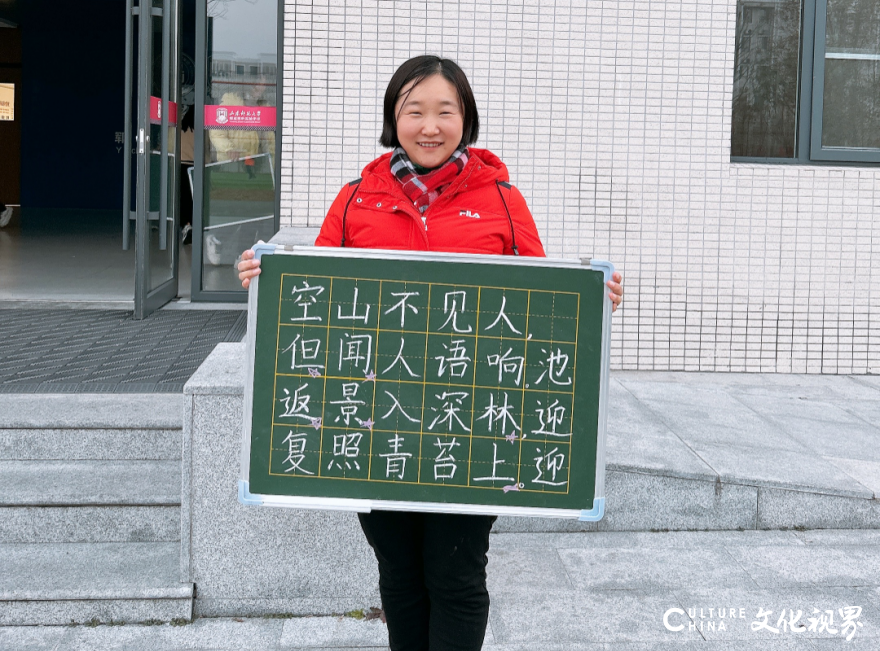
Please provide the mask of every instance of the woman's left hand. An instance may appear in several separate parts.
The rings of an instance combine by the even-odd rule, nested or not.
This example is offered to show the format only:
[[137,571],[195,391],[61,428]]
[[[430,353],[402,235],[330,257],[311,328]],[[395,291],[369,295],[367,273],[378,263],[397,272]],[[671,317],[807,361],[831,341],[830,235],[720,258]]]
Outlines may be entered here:
[[607,281],[606,285],[611,291],[608,295],[612,302],[612,312],[616,311],[618,307],[622,304],[623,296],[622,275],[618,272],[614,272],[612,275],[612,280]]

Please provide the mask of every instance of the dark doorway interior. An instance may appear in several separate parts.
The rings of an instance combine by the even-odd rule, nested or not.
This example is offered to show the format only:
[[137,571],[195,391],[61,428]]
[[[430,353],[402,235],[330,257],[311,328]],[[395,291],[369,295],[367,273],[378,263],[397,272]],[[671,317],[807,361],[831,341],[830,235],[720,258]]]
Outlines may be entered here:
[[21,203],[23,207],[22,222],[23,227],[46,225],[65,228],[78,221],[121,230],[119,215],[122,199],[122,175],[124,99],[125,4],[119,0],[90,0],[87,12],[81,3],[46,0],[28,0],[22,6],[22,102]]
[[1,301],[103,303],[124,308],[133,299],[133,254],[121,251],[121,229],[124,96],[125,4],[122,0],[92,0],[87,4],[49,0],[0,1],[0,19],[16,28],[0,28],[0,42],[10,43],[7,33],[16,34],[17,49],[3,45],[4,57],[16,57],[20,82],[16,89],[15,126],[19,137],[17,151],[3,143],[3,192],[19,198],[12,220],[0,230],[0,297]]

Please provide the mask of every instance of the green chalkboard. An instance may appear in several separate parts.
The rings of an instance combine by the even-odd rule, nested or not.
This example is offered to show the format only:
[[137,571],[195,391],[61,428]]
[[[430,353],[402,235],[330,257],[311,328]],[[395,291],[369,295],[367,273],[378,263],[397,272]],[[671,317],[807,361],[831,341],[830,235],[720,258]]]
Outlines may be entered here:
[[241,502],[252,504],[368,510],[373,508],[572,517],[599,519],[604,511],[604,436],[610,306],[604,284],[611,272],[610,264],[498,256],[480,256],[257,245],[263,268],[250,296],[249,345],[253,362],[247,390]]

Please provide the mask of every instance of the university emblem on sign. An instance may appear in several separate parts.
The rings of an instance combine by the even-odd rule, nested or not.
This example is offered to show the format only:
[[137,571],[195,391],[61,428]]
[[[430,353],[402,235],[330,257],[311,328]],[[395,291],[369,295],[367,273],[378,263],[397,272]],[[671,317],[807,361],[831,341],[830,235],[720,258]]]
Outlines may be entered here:
[[216,114],[216,120],[218,124],[226,124],[228,121],[228,110],[222,107],[217,109]]

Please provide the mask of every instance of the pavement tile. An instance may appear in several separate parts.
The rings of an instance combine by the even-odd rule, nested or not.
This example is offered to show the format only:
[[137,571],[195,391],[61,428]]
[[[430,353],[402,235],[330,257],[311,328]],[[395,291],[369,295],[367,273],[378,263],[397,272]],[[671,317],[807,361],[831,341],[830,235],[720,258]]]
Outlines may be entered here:
[[742,566],[761,588],[824,586],[880,586],[880,555],[876,546],[854,545],[805,545],[800,547],[775,547],[771,546],[743,548],[729,546],[728,551]]
[[837,651],[841,649],[856,651],[877,651],[878,647],[878,643],[876,639],[867,638],[854,636],[848,643],[836,638],[816,640],[812,640],[813,648],[817,651]]
[[701,643],[695,643],[694,649],[698,651],[754,651],[758,650],[763,651],[815,651],[813,640],[792,638],[788,639],[782,638],[771,640],[761,640],[758,646],[754,641],[705,641]]
[[534,591],[571,590],[572,586],[562,561],[554,548],[550,547],[539,548],[533,547],[494,549],[490,547],[487,580],[490,594],[503,594],[509,591]]
[[803,448],[798,452],[765,447],[760,448],[723,444],[715,444],[698,441],[693,444],[697,453],[717,471],[723,482],[752,485],[757,484],[779,488],[794,488],[847,496],[871,498],[873,493],[840,469]]
[[[597,590],[590,592],[576,592],[571,594],[539,593],[494,596],[490,619],[497,643],[531,645],[535,649],[541,649],[548,643],[585,643],[614,641],[614,643],[668,641],[671,634],[663,627],[662,614],[671,605],[678,605],[679,601],[671,593],[646,595],[637,591],[609,591]],[[683,641],[700,639],[699,633],[685,630],[676,635]]]
[[[682,642],[650,642],[646,643],[634,642],[586,643],[569,643],[565,644],[543,643],[538,648],[542,651],[701,651],[714,651],[706,647],[704,643],[693,641],[684,641]],[[532,644],[502,644],[498,645],[484,645],[483,651],[536,651],[536,646]]]
[[609,395],[609,413],[606,444],[606,465],[621,468],[637,468],[643,471],[653,470],[670,476],[700,478],[715,477],[715,473],[678,437],[666,426],[661,417],[643,404],[619,383],[611,380]]
[[[827,461],[843,471],[868,489],[873,492],[875,500],[880,498],[880,462],[848,458],[823,457]],[[879,444],[876,449],[880,449]]]
[[873,425],[880,423],[880,392],[878,392],[876,398],[869,400],[850,400],[840,404],[843,409],[867,423]]
[[789,437],[801,443],[809,450],[821,455],[880,461],[880,429],[849,413],[838,406],[828,402],[793,399],[781,399],[767,401],[753,397],[740,396],[739,399],[771,422],[777,423]]
[[880,530],[874,529],[851,529],[847,530],[813,530],[788,532],[806,545],[872,545],[877,547],[878,553],[880,553]]
[[822,374],[801,374],[767,373],[735,374],[730,378],[716,378],[712,376],[728,375],[724,373],[707,373],[703,375],[705,382],[712,384],[722,382],[731,395],[749,394],[770,397],[792,397],[816,400],[832,400],[839,403],[864,400],[880,400],[877,390],[869,384],[861,381],[865,376],[849,376]]
[[11,626],[7,627],[0,627],[0,651],[53,651],[64,636],[68,629],[62,627],[48,626]]
[[666,592],[676,588],[707,588],[717,585],[735,586],[757,589],[758,585],[725,549],[698,547],[690,549],[583,549],[563,549],[557,550],[572,583],[580,591],[605,590],[636,590],[644,592]]
[[[294,648],[303,649],[303,651],[351,651],[351,649],[357,649],[360,651],[389,651],[389,647],[387,645],[379,647],[371,646],[365,646],[357,645],[359,646],[329,647],[309,647],[305,648],[301,647],[277,647],[278,651],[288,648]],[[275,651],[274,646],[271,651]]]
[[765,530],[746,530],[744,531],[681,531],[659,532],[596,532],[574,533],[505,533],[493,534],[491,538],[491,550],[514,549],[533,547],[552,549],[603,548],[612,549],[664,549],[704,547],[713,547],[717,545],[735,545],[739,546],[758,545],[803,545],[803,541],[791,531]]
[[779,425],[763,418],[737,400],[724,393],[705,390],[702,395],[688,402],[640,399],[647,406],[663,416],[667,426],[693,449],[696,442],[739,445],[745,447],[768,448],[797,451],[803,449],[803,445],[786,434]]
[[734,394],[735,399],[761,415],[783,424],[792,418],[797,419],[805,419],[815,424],[820,423],[826,426],[830,426],[850,424],[865,424],[862,420],[844,410],[845,402],[835,401],[831,399],[817,399],[789,394],[782,396],[773,395],[769,396],[743,393]]
[[95,627],[81,626],[69,629],[70,633],[56,651],[204,651],[226,649],[273,649],[282,635],[282,620],[247,618],[202,618],[181,627],[168,624],[152,626],[130,624],[123,626],[99,626]]
[[[835,648],[848,648],[840,634],[841,617],[838,610],[848,606],[859,606],[863,608],[859,619],[864,625],[857,628],[854,638],[868,638],[873,640],[877,649],[880,644],[880,608],[874,606],[865,591],[853,588],[817,587],[765,590],[743,590],[732,588],[717,587],[710,590],[676,591],[675,595],[683,605],[684,609],[706,640],[739,640],[755,645],[751,648],[764,649],[764,640],[782,641],[786,639],[809,638],[813,640],[829,639],[842,646]],[[818,619],[827,609],[834,612],[833,626],[838,633],[819,632],[820,624]],[[795,625],[814,626],[814,630],[794,634],[785,622],[779,621],[784,610],[787,620],[795,619]],[[728,618],[721,620],[717,608],[734,609],[738,615],[744,613],[745,617]],[[762,626],[765,618],[758,613],[767,613],[766,622],[770,628],[777,628],[777,633]],[[725,621],[725,628],[720,630],[720,621]],[[797,612],[801,610],[801,618],[797,618]],[[814,625],[810,618],[817,619]]]
[[284,620],[282,633],[278,643],[281,648],[297,649],[315,647],[387,646],[388,642],[387,626],[379,620],[359,620],[348,617],[301,617]]

